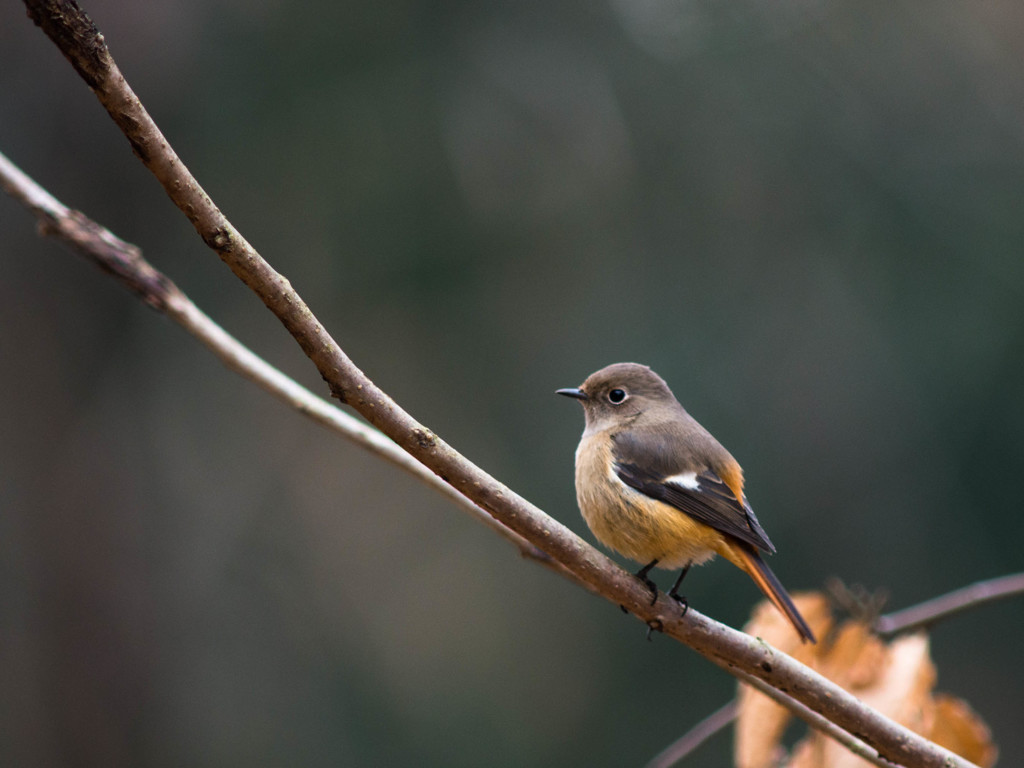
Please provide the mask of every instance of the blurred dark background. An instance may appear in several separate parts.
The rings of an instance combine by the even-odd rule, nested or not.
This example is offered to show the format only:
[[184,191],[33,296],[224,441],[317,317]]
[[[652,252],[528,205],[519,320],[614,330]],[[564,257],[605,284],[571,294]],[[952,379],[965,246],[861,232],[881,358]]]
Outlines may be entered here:
[[[649,363],[745,466],[752,503],[780,551],[771,564],[791,590],[819,588],[829,576],[889,593],[892,609],[1022,567],[1024,439],[1024,8],[1019,3],[693,2],[670,0],[506,4],[96,0],[85,3],[131,84],[216,203],[302,294],[358,365],[416,416],[468,456],[589,539],[575,505],[571,462],[583,421],[579,407],[552,394],[611,361]],[[0,222],[0,763],[27,766],[414,765],[418,766],[639,765],[732,696],[733,680],[695,654],[660,637],[646,644],[642,625],[533,564],[413,479],[318,428],[220,366],[204,349],[98,271],[36,234],[30,214],[3,196]],[[321,394],[326,387],[280,326],[201,243],[55,48],[12,1],[0,6],[0,149],[59,198],[131,241],[231,332]],[[992,726],[1007,766],[1023,759],[1020,601],[987,607],[937,627],[932,637],[940,688],[966,698]],[[700,611],[740,626],[759,594],[737,570],[719,563],[691,575],[686,594]],[[730,741],[723,735],[686,765],[726,765]]]

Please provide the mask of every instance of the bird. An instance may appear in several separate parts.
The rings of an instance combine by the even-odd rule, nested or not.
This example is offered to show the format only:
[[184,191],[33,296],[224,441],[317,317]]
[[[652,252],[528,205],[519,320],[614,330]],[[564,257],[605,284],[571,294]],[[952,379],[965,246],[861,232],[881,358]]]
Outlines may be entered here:
[[591,374],[579,387],[560,389],[556,393],[578,400],[584,408],[585,428],[575,455],[575,481],[577,500],[584,520],[601,544],[643,565],[635,575],[652,591],[652,605],[659,591],[648,575],[654,567],[681,571],[669,594],[687,610],[688,602],[677,592],[691,567],[705,563],[718,554],[746,573],[793,627],[803,642],[816,642],[815,636],[777,577],[761,557],[761,552],[774,554],[776,550],[745,497],[743,471],[734,457],[684,409],[663,379],[647,366],[634,363],[614,363]]

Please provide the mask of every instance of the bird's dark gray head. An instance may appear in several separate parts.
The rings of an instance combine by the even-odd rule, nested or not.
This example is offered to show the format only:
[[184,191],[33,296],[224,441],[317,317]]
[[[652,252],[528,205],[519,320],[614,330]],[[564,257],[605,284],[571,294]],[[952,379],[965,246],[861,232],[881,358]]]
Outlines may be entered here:
[[673,410],[682,408],[663,379],[648,367],[634,363],[618,363],[606,367],[592,374],[577,388],[560,389],[556,393],[578,399],[584,408],[588,430],[599,430],[621,423],[630,423],[645,412],[668,408]]

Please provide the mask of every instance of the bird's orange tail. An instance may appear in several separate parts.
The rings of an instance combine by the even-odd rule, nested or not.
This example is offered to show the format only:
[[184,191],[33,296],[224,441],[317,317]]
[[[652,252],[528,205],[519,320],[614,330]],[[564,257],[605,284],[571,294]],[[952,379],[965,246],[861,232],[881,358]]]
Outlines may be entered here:
[[733,541],[730,550],[739,562],[734,561],[747,573],[776,608],[788,619],[803,641],[816,642],[815,636],[795,606],[782,584],[757,552],[747,544]]

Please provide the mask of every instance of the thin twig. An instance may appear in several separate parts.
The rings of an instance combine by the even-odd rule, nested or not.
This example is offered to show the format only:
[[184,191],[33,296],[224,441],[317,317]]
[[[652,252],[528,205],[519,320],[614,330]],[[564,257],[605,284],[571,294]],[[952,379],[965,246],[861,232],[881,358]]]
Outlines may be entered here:
[[799,701],[849,732],[858,734],[888,760],[899,764],[925,768],[964,768],[972,764],[877,713],[833,683],[770,646],[713,621],[692,609],[681,619],[676,602],[661,595],[652,606],[647,588],[565,527],[473,464],[407,413],[363,373],[341,349],[285,278],[271,268],[223,215],[182,163],[125,81],[94,24],[73,0],[25,0],[29,15],[53,41],[89,85],[137,153],[204,240],[283,323],[321,373],[334,396],[356,409],[362,416],[462,494],[564,566],[609,601],[624,606],[642,620],[681,641],[734,673],[742,672],[788,692]]
[[[891,768],[892,763],[884,758],[868,745],[785,693],[744,672],[733,674],[745,683],[786,708],[807,724],[846,747],[849,751],[879,768]],[[683,759],[716,733],[734,722],[738,715],[738,702],[734,700],[708,717],[654,758],[645,768],[667,768]]]
[[[871,747],[781,691],[746,673],[736,675],[747,684],[784,706],[810,726],[830,737],[858,756],[880,768],[891,768],[892,763],[881,757]],[[738,702],[733,700],[710,715],[660,753],[647,764],[646,768],[667,768],[678,763],[712,737],[735,721],[738,715]]]
[[737,700],[732,700],[701,721],[690,730],[649,761],[644,768],[670,768],[694,752],[708,740],[727,727],[735,720],[737,712]]
[[1024,572],[978,582],[905,609],[878,617],[873,626],[874,631],[881,636],[888,637],[905,632],[928,627],[941,620],[956,614],[994,601],[1024,594]]
[[[746,673],[735,674],[739,679],[785,707],[806,723],[844,746],[852,753],[881,768],[891,768],[892,763],[882,757],[868,745],[783,692]],[[646,768],[668,768],[685,758],[718,732],[734,722],[738,714],[738,702],[733,700],[709,716],[660,753],[647,764]]]

